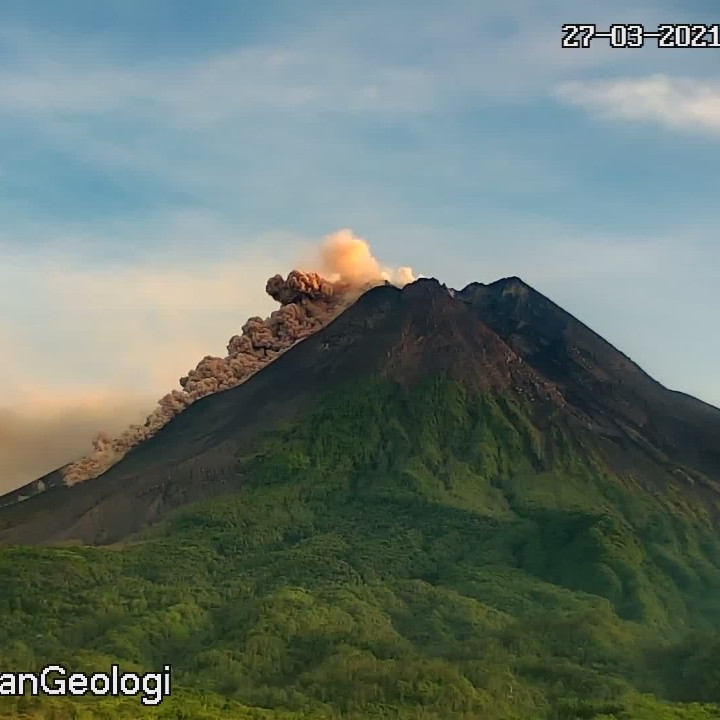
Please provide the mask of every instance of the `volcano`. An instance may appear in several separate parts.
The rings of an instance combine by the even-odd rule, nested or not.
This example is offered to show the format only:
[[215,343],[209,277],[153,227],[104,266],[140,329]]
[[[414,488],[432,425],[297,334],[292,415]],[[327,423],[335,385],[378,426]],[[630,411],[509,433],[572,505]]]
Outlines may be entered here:
[[[517,277],[455,291],[432,279],[371,288],[319,330],[290,345],[240,385],[199,398],[102,474],[68,486],[62,468],[3,498],[0,516],[0,667],[27,668],[62,662],[94,673],[111,662],[149,671],[170,664],[179,690],[163,702],[162,717],[379,720],[462,720],[719,718],[720,698],[720,409],[664,387],[593,331]],[[0,717],[77,717],[77,702],[88,718],[138,717],[129,699],[0,699]]]
[[[87,543],[111,543],[132,536],[183,504],[239,490],[247,479],[237,459],[277,425],[301,420],[321,398],[351,385],[375,379],[406,390],[438,378],[456,382],[473,395],[502,396],[525,407],[543,434],[551,428],[566,430],[581,449],[598,454],[616,472],[641,478],[650,491],[671,487],[684,494],[701,497],[713,516],[720,507],[720,410],[681,393],[669,391],[593,331],[516,276],[488,284],[474,283],[457,292],[432,279],[422,279],[400,289],[388,284],[370,290],[328,326],[297,345],[239,387],[203,398],[98,478],[67,488],[58,470],[0,499],[0,543],[42,543],[77,540]],[[542,456],[553,455],[550,445]],[[543,461],[534,459],[539,472]]]

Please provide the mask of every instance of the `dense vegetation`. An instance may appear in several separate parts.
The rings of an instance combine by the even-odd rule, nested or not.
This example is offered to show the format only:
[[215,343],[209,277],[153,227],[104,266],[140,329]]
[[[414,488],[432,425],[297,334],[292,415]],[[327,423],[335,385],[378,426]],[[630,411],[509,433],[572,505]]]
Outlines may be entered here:
[[0,699],[0,717],[55,718],[388,718],[607,719],[720,718],[720,539],[703,509],[670,486],[651,494],[633,477],[615,477],[590,450],[557,428],[542,433],[532,421],[532,410],[502,396],[476,398],[454,383],[439,380],[409,393],[382,383],[363,384],[325,401],[301,423],[280,429],[251,456],[239,457],[235,469],[245,477],[244,490],[235,496],[186,508],[142,542],[119,547],[7,548],[0,551],[0,670],[38,668],[51,660],[79,670],[106,671],[113,661],[128,669],[158,670],[168,661],[173,667],[173,696],[156,708],[143,708],[138,700]]

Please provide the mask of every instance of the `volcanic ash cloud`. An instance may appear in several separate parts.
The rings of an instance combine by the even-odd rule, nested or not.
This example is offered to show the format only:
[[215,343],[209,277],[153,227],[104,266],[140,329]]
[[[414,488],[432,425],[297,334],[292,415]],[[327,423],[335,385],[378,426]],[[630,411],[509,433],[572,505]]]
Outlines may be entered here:
[[267,318],[252,317],[242,326],[241,333],[230,338],[225,357],[206,356],[179,382],[182,389],[174,389],[160,400],[143,425],[132,425],[117,438],[101,433],[93,440],[93,453],[62,469],[65,482],[70,485],[99,476],[119,460],[132,448],[153,435],[171,420],[198,399],[239,385],[296,343],[321,329],[351,304],[367,289],[388,282],[401,287],[416,279],[409,267],[390,270],[382,267],[373,255],[367,242],[345,229],[326,237],[319,249],[316,264],[321,273],[293,270],[285,277],[278,274],[266,281],[266,292],[281,306]]

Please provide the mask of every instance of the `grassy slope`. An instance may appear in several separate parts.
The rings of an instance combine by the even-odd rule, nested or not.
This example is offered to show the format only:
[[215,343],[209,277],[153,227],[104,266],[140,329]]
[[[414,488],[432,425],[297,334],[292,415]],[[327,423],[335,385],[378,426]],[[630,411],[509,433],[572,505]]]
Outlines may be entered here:
[[27,669],[51,661],[98,672],[119,660],[124,667],[156,670],[170,661],[178,693],[156,709],[142,708],[138,701],[0,700],[7,717],[310,718],[720,718],[720,705],[675,705],[671,702],[720,703],[720,541],[702,511],[669,489],[656,497],[642,491],[633,478],[613,478],[589,452],[580,450],[557,429],[545,436],[531,423],[529,411],[505,398],[473,398],[456,384],[438,381],[407,394],[383,384],[365,384],[332,397],[300,424],[277,431],[253,457],[237,458],[237,468],[248,478],[244,491],[234,497],[185,509],[146,542],[122,548],[5,549],[0,552],[0,669]]

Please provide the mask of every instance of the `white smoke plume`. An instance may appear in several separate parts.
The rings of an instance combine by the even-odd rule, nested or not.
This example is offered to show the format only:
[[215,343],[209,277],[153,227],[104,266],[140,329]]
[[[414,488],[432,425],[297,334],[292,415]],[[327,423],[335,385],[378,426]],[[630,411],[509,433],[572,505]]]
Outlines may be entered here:
[[322,274],[294,270],[285,277],[276,275],[267,281],[266,292],[281,305],[268,318],[252,317],[241,327],[241,334],[229,338],[226,357],[205,356],[180,382],[181,389],[175,389],[162,397],[143,425],[132,425],[117,438],[101,433],[94,440],[92,453],[63,469],[64,481],[70,485],[99,476],[117,462],[132,448],[153,435],[176,416],[200,398],[239,385],[296,343],[321,329],[357,299],[360,294],[371,287],[388,282],[401,287],[416,279],[410,267],[402,267],[395,271],[383,268],[373,255],[367,242],[346,228],[326,237],[318,251],[317,266]]

